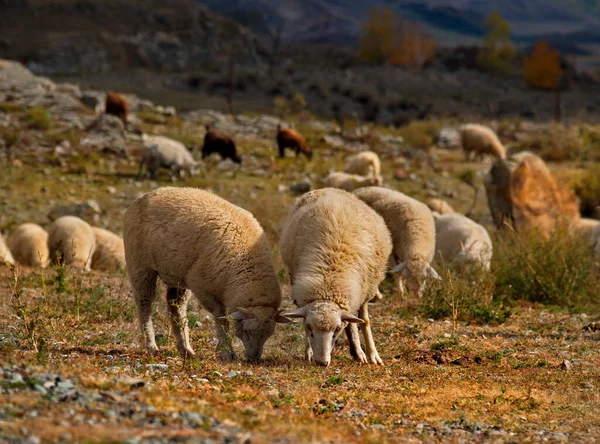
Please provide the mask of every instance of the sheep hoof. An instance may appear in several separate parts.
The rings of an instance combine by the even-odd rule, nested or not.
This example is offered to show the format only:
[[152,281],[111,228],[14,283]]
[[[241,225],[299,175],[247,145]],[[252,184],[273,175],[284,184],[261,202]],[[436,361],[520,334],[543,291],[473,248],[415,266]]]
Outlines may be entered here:
[[369,354],[369,363],[379,365],[384,365],[384,364],[377,352],[376,352]]
[[190,348],[182,348],[184,349],[179,349],[179,351],[183,359],[192,359],[196,358],[196,355],[194,351]]
[[359,362],[363,364],[365,364],[369,362],[365,353],[363,353],[365,352],[361,350],[357,352],[356,356],[354,356],[354,359]]

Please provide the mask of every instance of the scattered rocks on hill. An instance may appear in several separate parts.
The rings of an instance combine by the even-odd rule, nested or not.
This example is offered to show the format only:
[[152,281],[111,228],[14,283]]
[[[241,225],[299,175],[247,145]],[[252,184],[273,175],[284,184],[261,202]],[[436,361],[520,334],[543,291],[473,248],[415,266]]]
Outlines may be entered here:
[[103,212],[99,204],[94,200],[87,200],[82,202],[77,202],[69,205],[59,206],[52,209],[48,214],[48,218],[52,221],[64,216],[70,215],[79,217],[90,223],[94,224],[98,223]]

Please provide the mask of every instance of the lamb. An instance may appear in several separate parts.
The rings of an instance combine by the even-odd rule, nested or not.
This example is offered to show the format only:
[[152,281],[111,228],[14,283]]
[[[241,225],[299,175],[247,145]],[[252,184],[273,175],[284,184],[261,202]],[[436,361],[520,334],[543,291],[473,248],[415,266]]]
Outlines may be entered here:
[[242,340],[249,360],[260,360],[265,342],[274,332],[276,322],[283,323],[293,322],[280,314],[281,292],[272,261],[268,240],[258,221],[248,212],[211,193],[199,189],[163,187],[137,198],[127,210],[124,219],[124,236],[126,265],[137,308],[139,321],[146,348],[150,351],[157,350],[151,316],[157,278],[160,277],[167,287],[166,297],[168,302],[171,324],[178,350],[183,357],[194,357],[195,353],[190,345],[186,313],[191,290],[202,306],[214,316],[221,358],[229,361],[236,358],[228,334],[228,318],[233,320],[236,336]]
[[213,153],[218,153],[224,159],[230,158],[234,163],[241,164],[242,159],[237,153],[235,143],[230,137],[219,131],[214,129],[213,130],[208,124],[206,127],[206,132],[202,149],[202,160]]
[[75,216],[64,216],[55,220],[48,230],[48,245],[50,260],[55,264],[62,263],[80,267],[87,271],[91,270],[91,260],[94,254],[96,247],[96,243],[94,233],[90,225],[83,220]]
[[381,163],[378,155],[372,151],[364,151],[348,158],[347,165],[343,172],[364,176],[381,176]]
[[96,245],[96,249],[92,258],[91,266],[94,269],[109,271],[113,271],[125,268],[125,255],[123,239],[116,234],[102,228],[96,227],[92,227],[95,237]]
[[[292,286],[292,297],[298,309],[283,316],[290,318],[303,318],[306,336],[305,357],[319,365],[327,366],[330,362],[333,343],[348,322],[346,333],[353,358],[363,363],[383,364],[375,346],[368,316],[368,302],[379,293],[378,286],[385,276],[386,262],[392,250],[391,237],[383,219],[373,210],[353,195],[341,190],[326,188],[309,192],[301,197],[289,213],[281,235],[280,249],[284,263],[289,272]],[[366,345],[366,355],[361,348],[356,324],[360,324]]]
[[129,107],[128,100],[123,95],[113,92],[107,92],[105,102],[105,113],[114,115],[122,119],[124,123],[128,121]]
[[506,151],[495,132],[491,129],[485,126],[477,124],[465,124],[460,129],[461,141],[466,160],[470,160],[472,154],[479,157],[482,157],[487,154],[497,158],[506,159]]
[[429,198],[425,203],[430,210],[439,214],[447,214],[456,212],[445,200],[434,198]]
[[192,175],[199,174],[199,163],[194,160],[191,154],[181,142],[161,136],[149,136],[144,133],[143,138],[145,148],[140,163],[138,174],[138,178],[141,178],[143,167],[146,166],[146,173],[153,179],[157,179],[159,170],[162,167],[171,169],[172,179],[176,176],[183,177],[185,171]]
[[400,293],[405,294],[405,286],[409,292],[421,297],[424,290],[427,278],[441,279],[439,275],[430,265],[434,257],[436,238],[434,217],[426,205],[400,192],[380,187],[365,187],[354,191],[354,195],[371,207],[383,218],[391,234],[393,245],[393,251],[390,257],[391,265]]
[[12,255],[10,250],[6,244],[6,243],[2,235],[0,233],[0,264],[5,263],[5,264],[14,265],[15,261]]
[[491,260],[493,252],[492,242],[488,232],[485,228],[467,217],[457,213],[451,213],[438,216],[435,220],[436,234],[436,258],[447,261],[470,262],[479,262],[486,270],[490,269]]
[[290,148],[296,151],[296,158],[301,152],[311,161],[313,153],[311,148],[306,143],[304,137],[294,130],[290,128],[282,128],[279,124],[277,127],[277,135],[276,137],[280,158],[283,158],[285,154],[285,148]]
[[47,267],[49,263],[48,234],[45,229],[38,225],[33,223],[26,223],[17,227],[8,240],[8,245],[16,262],[23,266],[39,268],[43,268]]
[[346,172],[331,172],[324,180],[325,187],[338,188],[350,192],[362,187],[371,186],[381,186],[383,183],[381,176],[363,176],[345,173]]

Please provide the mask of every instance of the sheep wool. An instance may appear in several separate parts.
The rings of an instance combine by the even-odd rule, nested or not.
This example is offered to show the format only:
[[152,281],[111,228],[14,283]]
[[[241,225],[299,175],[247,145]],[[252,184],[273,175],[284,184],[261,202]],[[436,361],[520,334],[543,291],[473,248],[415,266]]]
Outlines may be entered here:
[[[307,193],[298,200],[288,216],[281,235],[280,248],[283,260],[291,276],[293,301],[300,309],[287,316],[304,317],[307,325],[314,321],[316,330],[333,334],[340,321],[361,322],[366,341],[369,362],[381,363],[373,342],[368,322],[367,303],[378,294],[378,285],[384,278],[387,260],[392,250],[391,238],[382,217],[353,195],[341,190],[326,188]],[[363,362],[368,361],[357,343],[349,338],[353,356]],[[315,350],[315,361],[324,365],[329,365],[330,348],[320,354]],[[306,354],[308,359],[312,359],[312,350],[318,345],[311,339],[311,345],[307,344]],[[313,315],[306,312],[309,305]],[[360,320],[353,316],[358,311]]]
[[145,146],[139,166],[138,177],[142,176],[144,165],[146,168],[146,173],[153,179],[158,179],[159,168],[169,168],[173,177],[177,176],[181,178],[185,172],[194,175],[198,170],[199,163],[195,161],[191,154],[181,142],[162,136],[150,136],[143,134],[144,148]]
[[122,238],[116,234],[108,230],[97,227],[92,227],[95,236],[96,244],[96,249],[93,256],[91,265],[93,269],[108,271],[114,271],[125,268],[125,258],[124,243]]
[[7,245],[2,235],[0,233],[0,264],[4,263],[12,265],[14,265],[15,261],[12,255],[10,250]]
[[483,226],[464,216],[457,213],[452,213],[441,215],[435,219],[436,235],[436,260],[467,262],[472,261],[481,263],[485,269],[489,269],[491,262],[493,251],[492,242],[488,232]]
[[48,266],[49,262],[48,235],[47,231],[39,225],[32,223],[26,223],[18,226],[8,239],[8,245],[17,263],[26,267],[44,268]]
[[215,320],[222,358],[227,360],[236,359],[227,332],[229,322],[224,318],[228,313],[235,322],[235,334],[243,341],[248,359],[260,359],[265,341],[273,334],[276,322],[286,322],[277,312],[281,302],[281,293],[272,261],[268,240],[261,226],[252,214],[211,193],[199,189],[164,187],[146,194],[135,200],[126,212],[124,220],[124,236],[126,265],[138,310],[139,321],[147,349],[157,350],[151,318],[152,302],[155,297],[155,287],[158,276],[166,284],[171,323],[179,352],[184,356],[195,356],[189,342],[186,307],[190,294],[186,290],[191,290],[202,306],[212,314]]
[[372,151],[364,151],[348,158],[347,165],[343,172],[363,176],[381,176],[381,164],[378,154]]
[[429,209],[433,212],[440,214],[447,214],[456,212],[445,200],[434,198],[430,198],[425,202]]
[[393,267],[402,264],[399,269],[402,273],[394,274],[400,292],[404,293],[405,283],[410,292],[420,296],[424,288],[425,282],[428,277],[439,278],[436,272],[431,268],[430,264],[434,258],[436,237],[434,219],[430,210],[426,205],[404,194],[394,190],[378,187],[366,187],[353,191],[355,195],[382,216],[391,234],[393,245],[393,250],[390,260]]
[[325,178],[324,183],[325,187],[336,188],[351,192],[359,188],[369,186],[381,186],[383,183],[381,176],[368,176],[368,177],[342,172],[332,172]]
[[50,259],[53,263],[63,262],[76,267],[81,267],[88,271],[91,269],[91,260],[94,254],[96,247],[94,232],[89,224],[83,220],[75,216],[64,216],[55,220],[48,230],[48,244]]
[[472,153],[477,157],[482,157],[485,155],[490,155],[497,158],[506,159],[506,150],[496,134],[491,128],[478,124],[465,124],[460,129],[460,134],[462,146],[467,160],[471,158]]

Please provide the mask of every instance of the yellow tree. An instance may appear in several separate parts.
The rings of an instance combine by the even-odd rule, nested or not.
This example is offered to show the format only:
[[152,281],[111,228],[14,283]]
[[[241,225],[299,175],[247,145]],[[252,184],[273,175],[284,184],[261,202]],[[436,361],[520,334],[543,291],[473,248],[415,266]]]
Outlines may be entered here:
[[560,53],[554,49],[545,41],[538,41],[534,47],[532,53],[524,58],[523,63],[523,76],[526,82],[531,86],[535,88],[546,89],[555,89],[559,86],[562,73],[560,58]]
[[395,44],[398,19],[395,13],[389,9],[385,8],[374,8],[369,11],[368,19],[363,25],[358,54],[359,61],[368,62],[387,62],[392,55]]
[[481,67],[488,71],[496,73],[505,73],[509,71],[513,60],[516,54],[516,50],[510,40],[512,30],[510,25],[497,11],[493,11],[487,18],[484,23],[484,27],[488,30],[488,34],[484,38],[482,48],[478,58],[478,62]]
[[425,31],[421,27],[418,23],[411,21],[403,21],[399,24],[398,31],[398,39],[390,59],[390,63],[420,69],[428,62],[434,58],[436,53],[436,41]]

